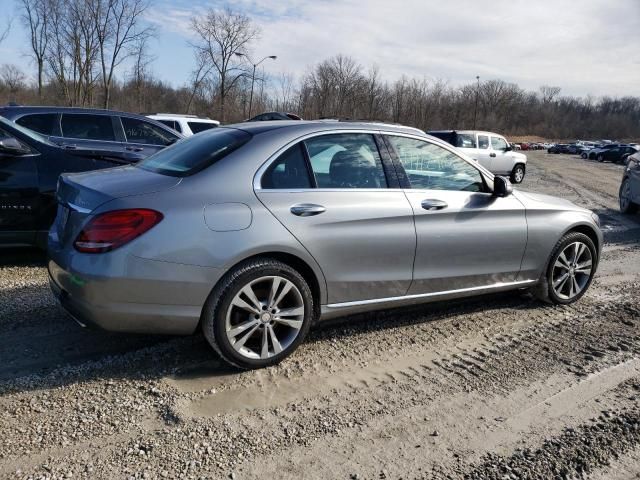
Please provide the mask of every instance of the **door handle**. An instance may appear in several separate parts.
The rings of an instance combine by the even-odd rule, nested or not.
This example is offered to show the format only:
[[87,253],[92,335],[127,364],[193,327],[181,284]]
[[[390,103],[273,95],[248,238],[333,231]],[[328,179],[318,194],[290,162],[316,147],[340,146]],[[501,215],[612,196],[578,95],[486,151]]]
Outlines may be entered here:
[[490,157],[496,157],[496,154],[494,153],[490,153]]
[[77,145],[73,144],[64,144],[62,145],[64,149],[71,149],[69,150],[77,149]]
[[141,147],[134,147],[128,146],[130,147],[125,147],[126,150],[135,152],[139,152],[143,151],[143,148]]
[[298,204],[291,207],[290,210],[292,214],[303,217],[314,216],[322,213],[326,211],[326,208],[323,206],[315,204]]
[[422,208],[429,211],[434,211],[443,209],[448,207],[448,204],[444,201],[436,199],[426,199],[421,202],[421,204]]

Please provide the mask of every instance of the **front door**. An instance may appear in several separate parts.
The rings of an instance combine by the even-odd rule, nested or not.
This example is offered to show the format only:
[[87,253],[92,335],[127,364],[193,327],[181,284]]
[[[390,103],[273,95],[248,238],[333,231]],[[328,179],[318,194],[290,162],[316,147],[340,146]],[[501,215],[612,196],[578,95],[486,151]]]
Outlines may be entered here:
[[474,166],[449,149],[419,138],[389,135],[388,141],[406,174],[410,184],[405,191],[414,211],[417,237],[417,245],[413,279],[409,294],[422,294],[483,287],[516,281],[527,240],[527,229],[524,206],[513,196],[502,198],[494,197],[487,188],[485,176]]
[[491,166],[493,158],[495,155],[490,148],[490,143],[489,136],[485,134],[477,134],[477,143],[478,147],[476,152],[473,158],[481,165],[485,168],[491,171]]
[[490,171],[499,174],[510,174],[513,167],[513,156],[511,151],[507,150],[508,144],[503,137],[492,135],[491,138],[491,148],[493,156],[491,158],[491,166]]
[[375,138],[372,134],[354,132],[318,135],[297,143],[280,155],[265,172],[256,193],[262,202],[309,252],[321,267],[327,283],[328,304],[400,296],[406,294],[411,282],[416,239],[412,210],[402,190],[388,188],[388,180],[393,168],[384,168]]

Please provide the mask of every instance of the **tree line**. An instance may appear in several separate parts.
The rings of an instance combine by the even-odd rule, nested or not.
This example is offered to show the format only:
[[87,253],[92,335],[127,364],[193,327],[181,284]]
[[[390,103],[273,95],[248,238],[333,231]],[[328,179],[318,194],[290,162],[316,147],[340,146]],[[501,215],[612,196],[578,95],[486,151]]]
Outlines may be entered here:
[[[254,114],[270,110],[293,112],[305,118],[344,118],[399,123],[423,129],[481,129],[497,131],[509,135],[536,135],[551,139],[588,138],[640,139],[640,97],[579,97],[562,95],[560,87],[544,85],[537,91],[529,91],[500,79],[478,80],[459,86],[430,77],[412,78],[405,75],[391,82],[382,73],[384,66],[364,67],[349,55],[337,55],[323,60],[295,75],[287,72],[269,76],[252,60],[253,48],[261,32],[248,15],[228,9],[211,9],[191,21],[194,68],[184,85],[175,87],[157,77],[152,71],[153,59],[148,50],[157,32],[143,19],[153,0],[20,0],[21,17],[34,70],[31,81],[21,66],[0,65],[0,103],[60,105],[111,108],[137,112],[164,112],[197,114],[228,122],[240,121]],[[0,29],[0,43],[6,36],[7,29]]]

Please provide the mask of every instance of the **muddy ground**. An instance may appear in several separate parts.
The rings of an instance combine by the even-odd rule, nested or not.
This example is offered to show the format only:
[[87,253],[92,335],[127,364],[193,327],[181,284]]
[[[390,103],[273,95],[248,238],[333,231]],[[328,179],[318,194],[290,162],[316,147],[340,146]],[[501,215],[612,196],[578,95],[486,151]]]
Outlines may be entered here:
[[523,294],[511,293],[359,316],[314,331],[298,351],[277,368],[241,373],[224,367],[200,335],[188,338],[116,335],[80,329],[56,305],[48,289],[44,258],[32,251],[1,252],[0,281],[0,478],[215,478],[404,479],[459,478],[482,479],[574,478],[613,479],[640,478],[640,216],[626,217],[617,212],[617,194],[623,166],[582,160],[574,156],[529,152],[530,165],[522,189],[560,195],[600,213],[606,241],[597,280],[579,303],[563,308],[544,305]]

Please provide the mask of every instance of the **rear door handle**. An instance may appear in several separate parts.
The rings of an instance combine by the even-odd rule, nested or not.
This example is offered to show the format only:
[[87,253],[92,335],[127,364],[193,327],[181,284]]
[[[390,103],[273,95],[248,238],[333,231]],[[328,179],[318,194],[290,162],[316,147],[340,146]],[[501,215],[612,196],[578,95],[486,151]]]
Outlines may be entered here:
[[448,207],[448,204],[444,201],[436,199],[426,199],[421,202],[421,204],[422,208],[429,211],[434,211],[443,209]]
[[326,208],[323,206],[315,204],[298,204],[291,207],[290,210],[292,214],[303,217],[314,216],[322,213],[326,211]]
[[496,157],[496,154],[494,153],[490,153],[490,157]]

